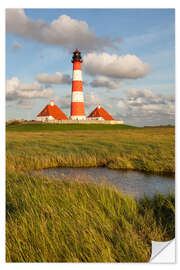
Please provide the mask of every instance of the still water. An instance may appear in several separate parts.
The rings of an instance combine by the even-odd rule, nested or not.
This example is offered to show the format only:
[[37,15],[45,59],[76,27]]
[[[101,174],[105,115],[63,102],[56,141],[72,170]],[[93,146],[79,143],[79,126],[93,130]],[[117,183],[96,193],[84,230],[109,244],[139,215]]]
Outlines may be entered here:
[[139,199],[145,195],[152,197],[154,193],[158,193],[159,192],[165,195],[167,195],[171,189],[174,193],[175,185],[174,177],[154,175],[151,175],[136,171],[129,171],[119,170],[104,168],[51,168],[49,169],[45,169],[38,171],[41,174],[53,177],[60,177],[61,179],[65,178],[69,178],[73,179],[77,181],[86,181],[90,182],[94,181],[99,184],[103,182],[109,185],[114,186],[119,190],[124,193],[132,195],[134,197]]

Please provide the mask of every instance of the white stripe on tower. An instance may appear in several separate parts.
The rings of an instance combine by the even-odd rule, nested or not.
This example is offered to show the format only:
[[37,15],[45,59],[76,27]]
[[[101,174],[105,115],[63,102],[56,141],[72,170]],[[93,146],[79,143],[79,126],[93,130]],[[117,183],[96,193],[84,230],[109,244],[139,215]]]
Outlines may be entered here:
[[84,98],[83,93],[82,91],[73,91],[72,94],[72,102],[84,102]]
[[80,70],[73,70],[73,81],[82,81],[82,71]]

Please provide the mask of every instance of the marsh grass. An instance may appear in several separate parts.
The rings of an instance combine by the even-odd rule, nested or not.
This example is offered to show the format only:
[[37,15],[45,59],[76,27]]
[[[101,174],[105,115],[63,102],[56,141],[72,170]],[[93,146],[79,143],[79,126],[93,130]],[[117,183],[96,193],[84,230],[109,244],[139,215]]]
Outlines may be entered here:
[[7,163],[6,196],[7,209],[6,230],[6,262],[144,262],[149,261],[151,254],[151,240],[158,241],[167,241],[174,238],[174,195],[170,194],[167,198],[159,194],[152,199],[144,198],[139,202],[113,188],[108,187],[104,184],[100,185],[86,181],[74,181],[74,179],[53,179],[36,175],[32,176],[29,171],[52,167],[90,167],[105,166],[118,169],[133,169],[156,173],[174,173],[174,128],[170,127],[162,128],[120,128],[114,127],[114,130],[104,127],[91,127],[87,124],[87,129],[81,130],[82,126],[74,129],[61,126],[62,130],[56,130],[61,125],[44,127],[37,124],[37,131],[33,130],[36,125],[26,125],[12,125],[7,127],[6,152]]
[[133,129],[111,130],[78,130],[51,132],[47,131],[35,132],[7,132],[7,166],[9,170],[26,170],[47,168],[54,167],[95,167],[104,166],[116,169],[133,169],[150,172],[164,174],[174,174],[175,169],[174,160],[174,128],[170,127],[164,128],[149,128]]
[[55,180],[40,176],[35,176],[19,173],[19,174],[7,174],[7,201],[6,256],[7,262],[144,262],[149,261],[151,254],[151,240],[158,241],[168,241],[174,237],[174,197],[171,193],[168,198],[161,195],[157,195],[152,199],[145,198],[138,202],[116,190],[105,185],[100,185],[84,182],[75,182],[70,179],[65,181]]

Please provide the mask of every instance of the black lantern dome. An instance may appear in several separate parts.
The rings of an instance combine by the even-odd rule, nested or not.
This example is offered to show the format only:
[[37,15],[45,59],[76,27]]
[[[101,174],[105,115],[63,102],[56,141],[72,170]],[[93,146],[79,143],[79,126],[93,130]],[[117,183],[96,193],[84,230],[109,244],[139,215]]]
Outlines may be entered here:
[[82,63],[83,62],[81,56],[81,52],[77,49],[73,52],[72,62],[73,64],[76,60],[77,61]]

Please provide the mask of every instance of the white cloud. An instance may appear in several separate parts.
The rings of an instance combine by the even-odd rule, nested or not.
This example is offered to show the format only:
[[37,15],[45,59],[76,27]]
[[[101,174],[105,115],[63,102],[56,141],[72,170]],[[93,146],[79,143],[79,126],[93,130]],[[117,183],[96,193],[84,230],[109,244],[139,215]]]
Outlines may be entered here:
[[147,89],[140,90],[136,89],[130,89],[125,92],[128,95],[125,97],[120,99],[117,104],[118,112],[116,117],[122,118],[127,123],[134,125],[154,125],[159,124],[157,125],[170,124],[174,124],[175,110],[174,100],[174,96],[170,96],[157,94],[153,94],[151,90]]
[[61,15],[58,19],[54,20],[49,24],[42,20],[38,20],[36,21],[32,19],[27,17],[23,9],[6,9],[6,26],[7,32],[14,34],[23,38],[33,40],[41,43],[62,46],[66,49],[72,50],[77,47],[86,51],[93,50],[99,50],[105,47],[116,48],[114,42],[120,41],[118,40],[112,41],[108,38],[104,39],[97,37],[95,33],[89,28],[88,24],[84,21],[79,21],[70,17],[66,15]]
[[8,95],[12,94],[15,90],[16,89],[17,89],[20,83],[19,79],[16,77],[12,77],[12,79],[6,81],[6,94]]
[[118,101],[117,105],[118,109],[122,110],[126,110],[126,105],[124,101],[125,100],[121,100],[119,101]]
[[47,84],[71,84],[72,82],[72,80],[70,76],[62,73],[60,72],[56,72],[55,74],[51,74],[51,75],[44,73],[45,74],[40,74],[36,75],[36,78],[39,82]]
[[95,92],[92,91],[85,96],[85,101],[86,107],[96,106],[97,105],[101,103],[100,100],[99,94],[98,96]]
[[103,87],[110,89],[115,89],[122,86],[123,84],[123,82],[120,82],[116,80],[114,80],[104,76],[99,76],[93,80],[90,84],[92,87],[98,87],[96,88]]
[[33,104],[31,100],[19,100],[17,104],[19,106],[24,109],[29,110],[33,108]]
[[135,79],[143,77],[147,75],[151,70],[152,69],[150,65],[146,63],[144,63],[135,55],[128,55],[120,56],[114,55],[116,54],[111,55],[107,53],[95,54],[97,53],[88,53],[88,54],[84,56],[84,62],[85,70],[88,74],[93,75],[100,75],[107,76],[112,78],[127,79]]
[[54,99],[56,104],[62,109],[70,109],[71,103],[71,96],[69,95],[65,95],[67,96],[57,97],[57,95]]
[[22,84],[18,78],[16,77],[12,77],[11,79],[6,81],[6,96],[7,100],[27,99],[42,98],[50,98],[54,96],[54,90],[50,88],[43,88],[38,82],[28,83]]
[[14,40],[12,47],[13,51],[16,51],[24,49],[24,48],[19,42],[15,41]]
[[139,90],[135,88],[133,88],[128,90],[125,92],[129,95],[127,96],[136,97],[145,97],[149,98],[147,97],[152,97],[153,95],[152,91],[148,89]]
[[41,84],[37,82],[27,83],[20,83],[20,82],[19,80],[19,84],[18,86],[19,90],[26,91],[38,91],[42,90],[42,88]]

